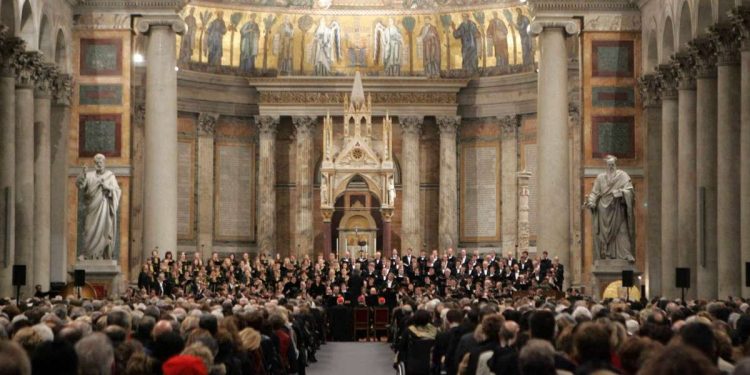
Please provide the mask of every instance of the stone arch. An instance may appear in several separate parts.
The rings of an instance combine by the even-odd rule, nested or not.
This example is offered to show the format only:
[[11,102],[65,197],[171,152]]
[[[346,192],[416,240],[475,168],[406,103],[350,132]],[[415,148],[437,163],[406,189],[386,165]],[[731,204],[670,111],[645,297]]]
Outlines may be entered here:
[[735,4],[734,0],[718,0],[718,21],[723,21],[728,19],[728,12],[732,9],[734,8]]
[[37,30],[34,18],[34,14],[30,0],[25,0],[21,13],[20,36],[27,44],[27,50],[34,50],[38,49],[38,43]]
[[674,45],[674,37],[673,24],[671,18],[667,16],[664,26],[662,37],[662,46],[661,50],[660,63],[665,63],[669,61],[675,50]]
[[59,29],[56,35],[54,47],[54,61],[57,66],[61,72],[68,72],[68,53],[66,40],[65,35],[62,29]]
[[0,23],[8,27],[12,34],[15,35],[17,31],[16,22],[16,5],[15,0],[3,0],[0,4]]
[[688,41],[690,41],[693,37],[692,30],[691,13],[690,11],[689,2],[685,0],[682,4],[680,12],[679,24],[678,43],[679,49],[686,47]]
[[43,14],[41,20],[39,27],[39,32],[38,41],[39,51],[42,52],[44,60],[52,62],[55,59],[55,50],[51,24],[46,14]]
[[363,173],[351,173],[344,178],[335,187],[333,198],[333,203],[342,196],[348,188],[349,184],[354,178],[358,177],[362,179],[367,186],[369,192],[373,194],[380,202],[383,202],[382,188],[378,182],[373,179],[370,175]]
[[653,72],[659,63],[658,52],[657,34],[655,30],[651,30],[647,39],[646,61],[645,68],[645,72]]
[[696,30],[696,35],[700,36],[706,34],[708,27],[714,23],[714,17],[712,5],[710,0],[699,0],[696,16],[697,25]]

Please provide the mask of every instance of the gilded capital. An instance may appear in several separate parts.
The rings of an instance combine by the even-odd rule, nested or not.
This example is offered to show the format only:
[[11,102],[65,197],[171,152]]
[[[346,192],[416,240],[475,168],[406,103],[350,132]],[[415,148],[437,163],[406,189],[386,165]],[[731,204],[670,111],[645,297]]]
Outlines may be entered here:
[[143,34],[147,34],[151,29],[153,27],[165,26],[170,28],[174,33],[182,35],[186,30],[186,23],[176,14],[174,15],[163,15],[145,16],[138,18],[136,25],[136,30]]
[[421,132],[421,128],[423,121],[423,116],[399,116],[399,123],[402,129],[402,132],[408,134],[415,134],[419,135]]
[[460,116],[438,116],[436,119],[438,127],[440,134],[455,135],[458,125],[460,124],[461,118]]
[[269,116],[255,116],[254,119],[259,131],[261,135],[275,136],[277,132],[278,125],[280,121],[280,117]]

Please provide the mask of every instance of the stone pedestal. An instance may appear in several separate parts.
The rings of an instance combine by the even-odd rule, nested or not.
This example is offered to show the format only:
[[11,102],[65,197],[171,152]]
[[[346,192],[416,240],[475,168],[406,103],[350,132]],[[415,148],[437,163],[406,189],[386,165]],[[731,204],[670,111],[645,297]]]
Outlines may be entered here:
[[72,278],[75,270],[86,270],[86,283],[91,285],[97,292],[97,298],[101,299],[110,296],[116,296],[124,292],[126,286],[123,282],[122,276],[120,272],[120,267],[115,260],[79,260],[72,269],[68,270]]
[[[627,261],[618,259],[614,260],[606,259],[608,260],[594,260],[593,271],[592,270],[593,278],[593,288],[592,295],[597,299],[601,299],[603,293],[607,286],[613,282],[622,280],[622,271],[633,271],[634,277],[634,285],[639,287],[638,278],[641,274],[641,273],[634,265]],[[632,293],[631,295],[631,301],[633,298]]]

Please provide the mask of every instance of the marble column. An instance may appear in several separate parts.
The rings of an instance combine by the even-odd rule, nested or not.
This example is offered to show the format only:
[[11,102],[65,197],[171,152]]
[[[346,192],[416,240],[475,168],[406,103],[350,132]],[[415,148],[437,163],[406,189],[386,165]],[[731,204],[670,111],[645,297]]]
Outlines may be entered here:
[[[741,125],[740,136],[740,184],[741,188],[740,195],[740,222],[741,244],[741,254],[743,265],[750,260],[750,7],[740,7],[735,9],[731,17],[734,25],[740,30],[742,35],[741,56],[741,95],[740,100],[741,110],[740,121]],[[747,281],[743,282],[742,296],[747,297],[750,293],[750,288],[744,287]]]
[[510,251],[515,251],[517,243],[518,229],[517,211],[518,191],[517,175],[518,171],[518,130],[520,122],[520,116],[512,115],[500,118],[500,124],[502,128],[501,149],[501,200],[502,204],[501,209],[501,218],[502,250],[504,254]]
[[662,295],[672,299],[678,295],[675,286],[675,269],[678,257],[677,248],[677,225],[678,221],[677,212],[678,201],[677,180],[678,167],[677,162],[678,133],[677,73],[672,64],[665,64],[657,67],[657,74],[660,81],[662,106],[661,121],[662,138],[661,149],[661,184],[662,188],[661,195],[661,277]]
[[0,296],[11,296],[14,292],[11,287],[12,279],[12,267],[14,263],[15,212],[14,207],[15,175],[15,90],[16,80],[13,62],[16,57],[23,49],[23,43],[21,39],[7,35],[7,30],[0,35]]
[[313,153],[313,133],[315,130],[317,119],[311,116],[293,116],[292,121],[295,129],[296,151],[296,192],[297,208],[295,224],[295,248],[291,250],[299,257],[308,254],[312,256],[314,251],[313,214],[313,184],[314,162],[312,157]]
[[674,62],[679,75],[678,92],[678,146],[677,150],[678,166],[677,180],[678,190],[678,205],[677,209],[678,225],[677,229],[678,263],[679,267],[691,268],[690,281],[691,288],[686,291],[686,298],[695,298],[697,287],[697,268],[696,234],[696,104],[695,62],[692,55],[684,51],[679,51],[674,58]]
[[[402,131],[401,169],[402,175],[402,188],[403,192],[402,211],[401,246],[400,253],[410,248],[417,254],[422,248],[421,242],[420,185],[420,137],[423,118],[414,116],[400,116],[399,121]],[[447,249],[439,249],[443,252]]]
[[518,243],[516,257],[529,249],[530,230],[529,215],[530,208],[529,203],[529,197],[530,193],[529,188],[529,183],[533,173],[526,171],[518,172],[518,185],[519,189],[518,208]]
[[646,155],[647,165],[646,169],[647,181],[647,195],[645,200],[647,205],[646,256],[646,281],[648,288],[647,294],[649,297],[662,295],[661,262],[661,191],[662,187],[661,182],[661,104],[659,96],[659,81],[654,73],[643,75],[639,81],[639,86],[644,107],[643,116],[646,127]]
[[742,262],[740,244],[740,188],[738,170],[740,163],[740,69],[739,40],[730,24],[717,24],[712,29],[711,36],[715,43],[718,52],[717,93],[718,98],[717,111],[717,228],[718,270],[718,298],[726,298],[730,296],[739,296],[742,290],[742,276],[744,272],[744,266]]
[[717,182],[716,177],[717,169],[717,131],[716,127],[717,111],[717,86],[715,50],[712,43],[706,38],[699,38],[691,41],[690,52],[694,55],[697,66],[697,91],[696,102],[701,104],[697,106],[696,121],[696,137],[698,141],[696,145],[696,178],[698,214],[696,218],[697,279],[696,290],[698,298],[707,299],[718,299],[716,226]]
[[457,248],[458,244],[458,221],[457,166],[456,132],[461,119],[458,116],[454,117],[447,116],[436,118],[440,136],[440,167],[439,176],[440,180],[439,193],[439,249]]
[[275,163],[275,151],[276,137],[279,121],[279,117],[266,116],[256,116],[255,121],[258,128],[259,136],[259,156],[258,179],[258,210],[257,239],[259,252],[273,254],[276,248],[276,196],[275,185],[276,181],[274,161]]
[[54,66],[44,63],[38,71],[35,84],[34,101],[34,230],[34,276],[35,284],[41,285],[43,290],[48,290],[50,282],[50,202],[51,186],[50,182],[51,164],[50,153],[51,149],[50,138],[51,92],[51,85],[55,78],[57,71]]
[[548,251],[551,257],[558,257],[561,264],[570,269],[571,228],[570,217],[570,166],[568,110],[568,72],[566,44],[566,34],[575,35],[579,32],[579,24],[571,19],[550,19],[536,18],[531,25],[531,33],[539,35],[541,56],[538,79],[537,124],[538,128],[537,137],[538,157],[537,161],[538,211],[545,213],[538,215],[537,251]]
[[323,221],[323,245],[322,254],[324,259],[328,259],[329,255],[332,251],[332,226],[331,221],[334,209],[325,208],[327,209],[321,209]]
[[26,291],[33,291],[34,259],[33,253],[34,247],[34,107],[34,83],[38,69],[41,64],[41,58],[38,52],[26,52],[17,56],[14,62],[16,74],[15,123],[16,156],[15,175],[15,264],[26,266]]
[[200,214],[198,220],[198,230],[196,247],[195,251],[201,252],[204,259],[210,257],[213,250],[214,216],[214,154],[215,128],[218,121],[219,115],[215,113],[199,113],[197,126],[198,134],[197,147],[198,169],[198,211]]
[[51,159],[50,176],[51,184],[57,187],[50,190],[50,261],[51,265],[50,278],[51,282],[65,282],[67,278],[67,218],[68,186],[67,182],[68,174],[68,142],[70,115],[70,97],[72,93],[72,77],[67,74],[58,74],[53,84],[53,97],[50,122],[50,138],[51,146],[50,155]]
[[149,36],[147,54],[145,131],[144,138],[144,161],[143,254],[150,254],[152,250],[158,247],[162,255],[167,251],[175,252],[177,245],[177,175],[178,168],[177,113],[176,35],[185,31],[184,22],[177,15],[169,16],[143,16],[137,24],[138,31]]

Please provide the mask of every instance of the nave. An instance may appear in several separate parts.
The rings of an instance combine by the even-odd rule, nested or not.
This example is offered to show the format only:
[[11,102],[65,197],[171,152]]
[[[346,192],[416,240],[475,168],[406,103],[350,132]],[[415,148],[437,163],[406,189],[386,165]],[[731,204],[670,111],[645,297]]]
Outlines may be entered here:
[[369,375],[393,375],[395,371],[392,366],[394,355],[387,343],[343,342],[329,342],[323,346],[317,354],[317,362],[310,365],[307,369],[307,375],[324,375],[365,373]]

